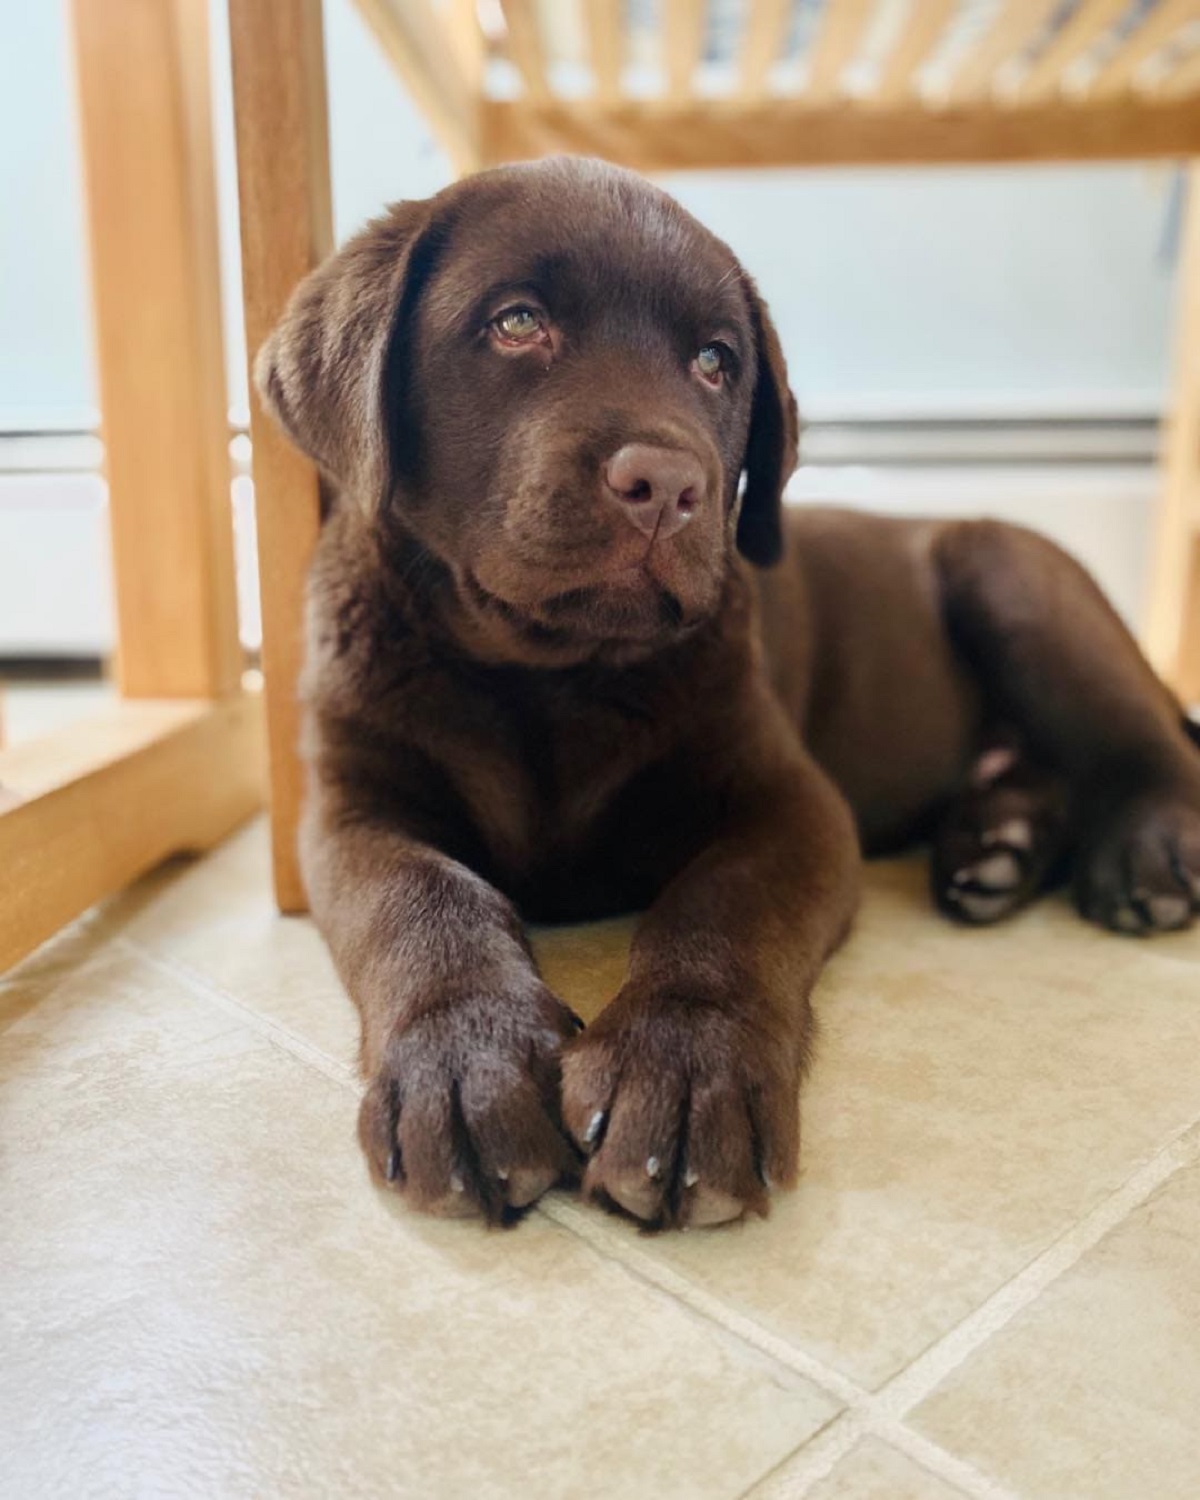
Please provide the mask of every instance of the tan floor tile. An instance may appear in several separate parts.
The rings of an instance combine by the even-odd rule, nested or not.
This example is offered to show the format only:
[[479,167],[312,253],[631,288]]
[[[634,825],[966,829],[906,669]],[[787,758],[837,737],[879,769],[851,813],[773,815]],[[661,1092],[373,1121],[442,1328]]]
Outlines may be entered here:
[[[297,1035],[343,1066],[355,1067],[359,1040],[356,1014],[339,981],[322,939],[309,918],[280,918],[271,893],[267,824],[260,818],[201,861],[178,862],[147,878],[106,909],[109,927],[148,952],[181,965]],[[548,982],[588,1019],[615,993],[624,975],[631,921],[619,920],[581,927],[545,929],[536,934],[537,952]]]
[[367,1187],[353,1140],[351,1094],[120,948],[103,953],[29,1007],[9,1010],[0,1042],[0,1427],[5,1435],[0,1490],[4,1495],[119,1494],[434,1496],[726,1497],[741,1493],[834,1413],[829,1399],[535,1217],[510,1234],[410,1217]]
[[[1190,1063],[1200,1052],[1200,931],[1149,943],[1113,937],[1080,923],[1062,900],[1044,904],[1006,926],[984,931],[961,930],[936,917],[926,903],[923,868],[915,861],[873,866],[863,920],[818,991],[822,1038],[804,1102],[805,1139],[801,1188],[777,1200],[771,1219],[724,1231],[646,1240],[613,1220],[607,1231],[614,1254],[633,1245],[779,1336],[869,1386],[881,1383],[949,1329],[1129,1175],[1136,1165],[1200,1112],[1200,1074]],[[583,985],[619,974],[625,928],[589,928]],[[569,973],[568,934],[555,934],[554,966]],[[576,990],[570,997],[584,1015],[594,1014],[599,997]]]
[[107,919],[115,931],[152,954],[181,965],[308,1042],[344,1068],[356,1069],[359,1036],[356,1013],[337,977],[323,941],[309,918],[281,917],[275,907],[271,886],[269,849],[266,823],[261,819],[235,835],[203,860],[177,863],[149,877],[108,908]]
[[944,1384],[910,1420],[922,1430],[1033,1500],[1195,1500],[1200,1486],[1200,1163],[1181,1170]]
[[[868,1438],[861,1441],[820,1481],[805,1490],[806,1500],[962,1500],[963,1492],[880,1440]],[[774,1475],[754,1488],[747,1500],[787,1500],[797,1489],[788,1481],[798,1465],[789,1461]]]
[[101,912],[94,910],[62,930],[19,964],[0,974],[0,1033],[48,994],[63,977],[72,973],[103,947],[109,935]]

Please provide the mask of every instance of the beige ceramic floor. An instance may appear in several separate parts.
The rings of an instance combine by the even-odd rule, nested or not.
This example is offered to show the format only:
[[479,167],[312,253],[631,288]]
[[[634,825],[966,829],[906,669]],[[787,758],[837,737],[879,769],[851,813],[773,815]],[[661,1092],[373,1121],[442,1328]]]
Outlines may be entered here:
[[[200,863],[164,872],[64,935],[0,987],[0,1494],[18,1500],[73,1496],[570,1497],[940,1500],[1005,1496],[1190,1500],[1200,1494],[1200,932],[1144,944],[1089,931],[1053,902],[994,932],[959,932],[928,910],[917,863],[876,866],[860,928],[819,991],[823,1046],[804,1104],[805,1176],[766,1223],[652,1239],[558,1194],[512,1233],[414,1218],[370,1188],[353,1144],[355,1024],[311,925],[272,914],[261,825]],[[617,986],[627,928],[614,924],[540,941],[547,974],[585,1015]]]

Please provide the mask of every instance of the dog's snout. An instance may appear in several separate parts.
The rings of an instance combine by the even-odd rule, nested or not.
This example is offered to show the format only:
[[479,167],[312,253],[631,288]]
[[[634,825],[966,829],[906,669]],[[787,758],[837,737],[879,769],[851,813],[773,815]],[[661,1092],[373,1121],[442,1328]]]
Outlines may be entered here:
[[628,444],[616,452],[604,466],[604,476],[608,489],[622,505],[628,518],[647,535],[665,538],[680,530],[704,499],[706,490],[705,472],[698,458],[685,450],[642,444]]

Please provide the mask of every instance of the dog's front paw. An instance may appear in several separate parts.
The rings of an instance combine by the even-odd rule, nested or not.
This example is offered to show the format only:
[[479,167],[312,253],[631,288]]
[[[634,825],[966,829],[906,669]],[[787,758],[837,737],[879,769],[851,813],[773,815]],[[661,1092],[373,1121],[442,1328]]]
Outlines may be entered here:
[[652,991],[642,994],[627,990],[569,1048],[563,1059],[563,1116],[588,1160],[583,1187],[587,1196],[655,1228],[713,1225],[767,1210],[769,1186],[793,1183],[797,1165],[799,1060],[793,1040],[756,1026],[744,997],[722,1004]]
[[1200,910],[1200,792],[1166,790],[1145,792],[1116,809],[1085,844],[1078,859],[1075,882],[1077,904],[1085,917],[1119,932],[1145,935],[1188,927]]
[[445,1216],[482,1214],[492,1222],[510,1222],[560,1179],[578,1176],[578,1158],[562,1129],[559,1102],[561,1046],[580,1029],[578,1020],[537,979],[530,978],[517,993],[450,998],[398,1028],[389,1041],[360,1108],[359,1137],[376,1182],[397,1188],[416,1209]]

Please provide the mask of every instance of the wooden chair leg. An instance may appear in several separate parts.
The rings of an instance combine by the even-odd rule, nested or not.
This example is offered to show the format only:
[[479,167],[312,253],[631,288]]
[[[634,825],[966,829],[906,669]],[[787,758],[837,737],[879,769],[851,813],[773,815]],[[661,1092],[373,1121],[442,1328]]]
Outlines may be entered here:
[[118,680],[125,697],[220,697],[239,689],[241,670],[235,591],[227,403],[221,330],[218,248],[209,94],[206,0],[72,0],[87,201],[95,322],[118,619]]
[[[292,288],[332,250],[326,89],[320,0],[229,0],[236,126],[246,333],[251,361],[282,312]],[[302,621],[305,578],[321,515],[317,471],[288,444],[251,394],[251,420],[263,631],[263,657],[270,766],[270,794],[275,892],[281,911],[302,912],[306,905],[296,854],[296,834],[302,791],[302,773],[297,750],[299,726],[296,686],[302,659]]]
[[1200,703],[1200,164],[1193,164],[1188,173],[1186,218],[1179,271],[1176,386],[1165,436],[1163,491],[1156,520],[1151,569],[1146,647],[1156,667],[1189,704]]

